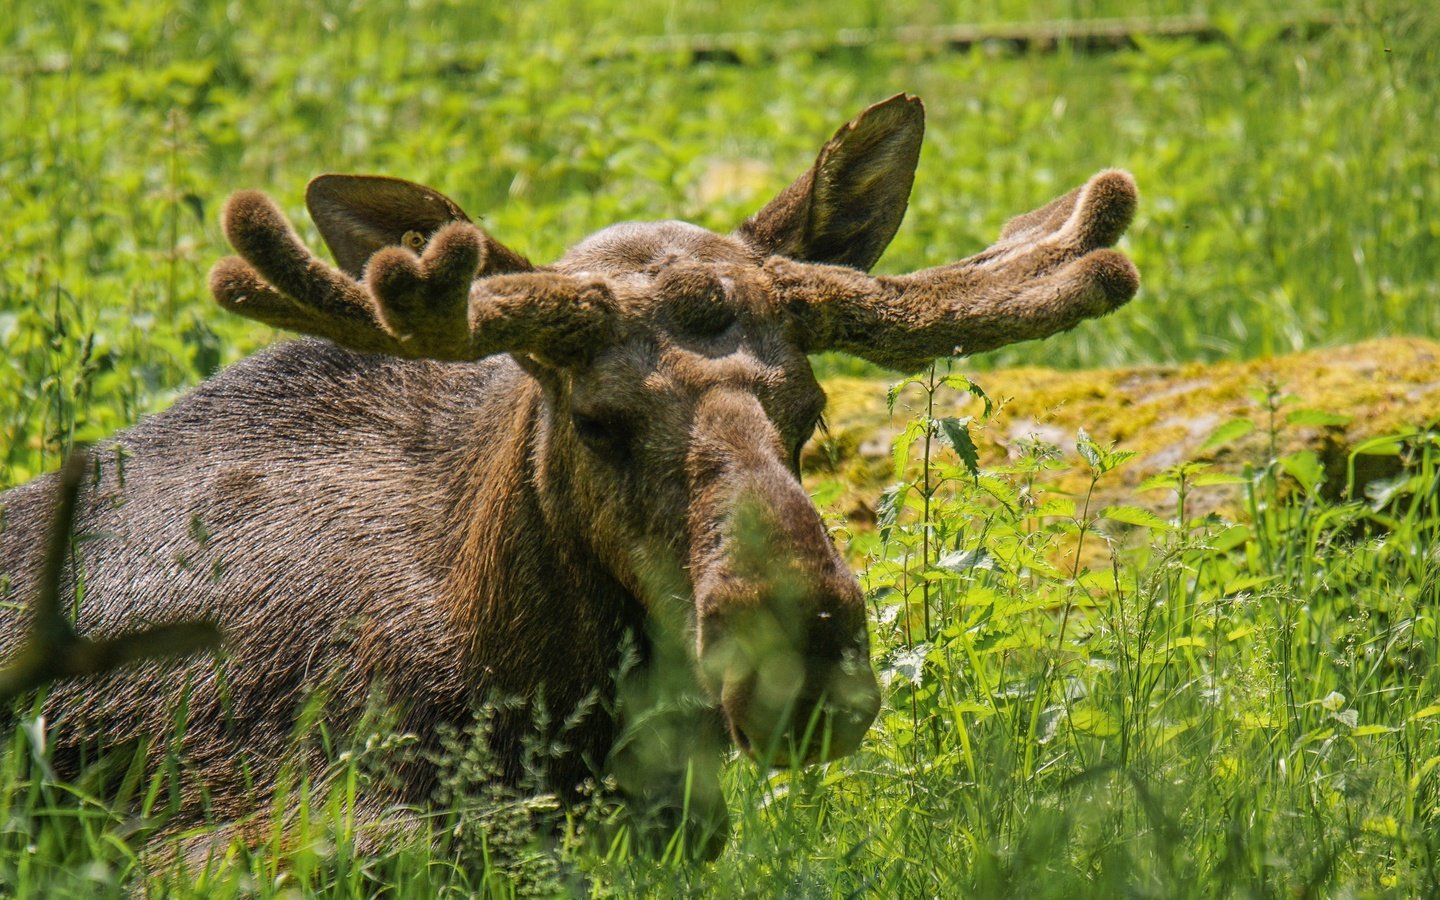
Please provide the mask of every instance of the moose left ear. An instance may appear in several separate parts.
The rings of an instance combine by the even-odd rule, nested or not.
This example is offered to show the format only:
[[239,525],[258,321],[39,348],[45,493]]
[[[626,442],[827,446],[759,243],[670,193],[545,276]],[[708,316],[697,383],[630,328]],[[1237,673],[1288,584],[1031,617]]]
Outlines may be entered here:
[[457,204],[439,192],[416,183],[384,176],[325,174],[313,179],[306,188],[306,206],[340,268],[353,277],[359,279],[369,258],[384,246],[407,246],[418,252],[431,235],[450,222],[471,220]]
[[879,259],[899,227],[907,207],[924,130],[924,106],[917,97],[902,93],[868,108],[841,128],[821,150],[813,166],[737,230],[738,236],[766,255],[778,255],[801,261],[843,265],[866,271]]

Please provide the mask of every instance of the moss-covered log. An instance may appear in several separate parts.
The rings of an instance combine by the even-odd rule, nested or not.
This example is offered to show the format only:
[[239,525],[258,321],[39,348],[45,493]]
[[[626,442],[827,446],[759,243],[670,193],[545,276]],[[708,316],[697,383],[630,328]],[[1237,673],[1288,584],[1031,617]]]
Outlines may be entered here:
[[[1345,489],[1353,465],[1358,486],[1392,475],[1399,463],[1394,455],[1354,453],[1375,437],[1427,429],[1440,422],[1440,343],[1420,338],[1392,338],[1251,361],[1079,371],[1029,367],[993,371],[976,377],[1000,408],[990,420],[972,427],[983,467],[1001,465],[1019,454],[1023,440],[1037,438],[1062,448],[1068,465],[1049,474],[1056,490],[1080,493],[1088,484],[1087,472],[1074,446],[1082,427],[1098,442],[1137,452],[1137,458],[1102,482],[1103,502],[1147,503],[1158,511],[1173,510],[1173,498],[1162,492],[1134,495],[1142,481],[1184,461],[1206,461],[1220,471],[1241,473],[1247,465],[1262,466],[1276,456],[1312,449],[1325,469],[1324,491],[1334,497]],[[837,478],[846,485],[840,503],[853,521],[866,520],[881,489],[893,477],[892,440],[924,401],[916,387],[904,391],[892,415],[886,408],[886,383],[874,379],[836,378],[826,381],[828,436],[812,445],[803,461],[811,484]],[[1214,486],[1196,494],[1192,512],[1233,512],[1240,489]],[[980,404],[967,394],[940,393],[935,415],[980,415]],[[1215,440],[1229,423],[1244,419],[1254,424],[1252,429],[1229,440]],[[1327,422],[1318,413],[1336,414]]]

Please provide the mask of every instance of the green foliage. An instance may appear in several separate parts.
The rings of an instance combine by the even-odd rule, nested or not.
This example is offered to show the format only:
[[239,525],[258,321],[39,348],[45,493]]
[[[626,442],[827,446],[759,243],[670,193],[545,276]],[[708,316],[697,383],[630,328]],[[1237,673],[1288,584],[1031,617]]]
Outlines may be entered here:
[[[1413,435],[1386,446],[1404,457],[1403,492],[1375,501],[1326,502],[1316,492],[1319,469],[1312,453],[1280,457],[1245,481],[1250,521],[1186,518],[1186,494],[1224,481],[1187,462],[1143,487],[1175,491],[1176,515],[1170,521],[1125,504],[1091,512],[1090,496],[1057,496],[1043,482],[1056,448],[1037,446],[1007,469],[970,478],[943,453],[908,468],[883,529],[851,541],[867,550],[866,584],[876,608],[879,660],[890,696],[866,759],[847,765],[867,800],[849,834],[879,833],[909,868],[870,859],[887,895],[1164,896],[1313,893],[1424,895],[1437,890],[1434,829],[1440,798],[1429,785],[1435,734],[1423,730],[1435,700],[1436,604],[1440,590],[1433,550],[1440,538],[1440,450],[1433,435]],[[1128,458],[1080,432],[1074,451],[1092,470],[1091,490]],[[919,421],[935,400],[924,382]],[[1286,427],[1313,423],[1308,413],[1281,420]]]

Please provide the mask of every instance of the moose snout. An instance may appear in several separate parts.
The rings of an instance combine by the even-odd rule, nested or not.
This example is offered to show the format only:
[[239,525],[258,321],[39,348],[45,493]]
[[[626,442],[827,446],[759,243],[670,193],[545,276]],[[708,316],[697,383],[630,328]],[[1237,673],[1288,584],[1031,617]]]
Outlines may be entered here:
[[858,617],[851,610],[817,609],[810,603],[797,604],[771,598],[757,605],[720,604],[701,624],[701,665],[712,683],[736,744],[753,757],[777,766],[832,760],[854,752],[879,711],[881,694],[869,663],[863,611]]
[[829,666],[817,677],[794,678],[786,663],[773,660],[762,662],[751,674],[724,682],[720,698],[735,742],[753,757],[781,767],[796,762],[807,764],[836,759],[855,752],[880,708],[880,693],[868,666],[850,667],[842,663]]
[[783,464],[784,443],[754,396],[716,390],[697,405],[689,464],[698,500],[690,519],[699,665],[706,687],[722,708],[735,742],[756,758],[778,765],[833,759],[854,752],[880,709],[880,692],[869,663],[867,625],[861,587],[836,550],[820,516],[794,472]]

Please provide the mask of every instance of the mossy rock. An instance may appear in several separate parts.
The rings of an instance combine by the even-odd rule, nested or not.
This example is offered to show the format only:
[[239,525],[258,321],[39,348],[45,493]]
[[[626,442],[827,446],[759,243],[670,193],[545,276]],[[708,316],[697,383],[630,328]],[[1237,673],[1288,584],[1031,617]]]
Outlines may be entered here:
[[[1387,338],[1357,344],[1242,362],[1077,371],[1030,367],[997,370],[975,377],[1000,407],[989,421],[980,422],[981,404],[968,394],[943,389],[937,394],[935,416],[977,416],[972,432],[983,468],[1003,465],[1020,455],[1023,441],[1036,438],[1063,449],[1066,466],[1046,474],[1051,490],[1079,495],[1089,487],[1088,471],[1074,448],[1081,428],[1100,444],[1136,452],[1136,457],[1101,481],[1097,502],[1142,504],[1161,514],[1173,514],[1174,497],[1169,491],[1134,492],[1144,480],[1188,460],[1211,463],[1213,471],[1241,474],[1247,466],[1264,466],[1274,456],[1312,450],[1324,470],[1323,491],[1333,497],[1345,490],[1352,465],[1357,486],[1395,474],[1400,464],[1394,455],[1353,454],[1373,438],[1431,428],[1440,422],[1440,343],[1420,338]],[[802,460],[808,483],[840,482],[839,507],[858,525],[872,518],[877,495],[894,476],[892,445],[908,418],[924,408],[924,393],[914,386],[902,392],[892,415],[886,408],[886,380],[838,377],[826,380],[828,433],[813,443]],[[1192,513],[1234,512],[1240,496],[1238,487],[1213,486],[1193,494]],[[1220,429],[1243,418],[1255,428],[1230,440],[1216,441]]]

